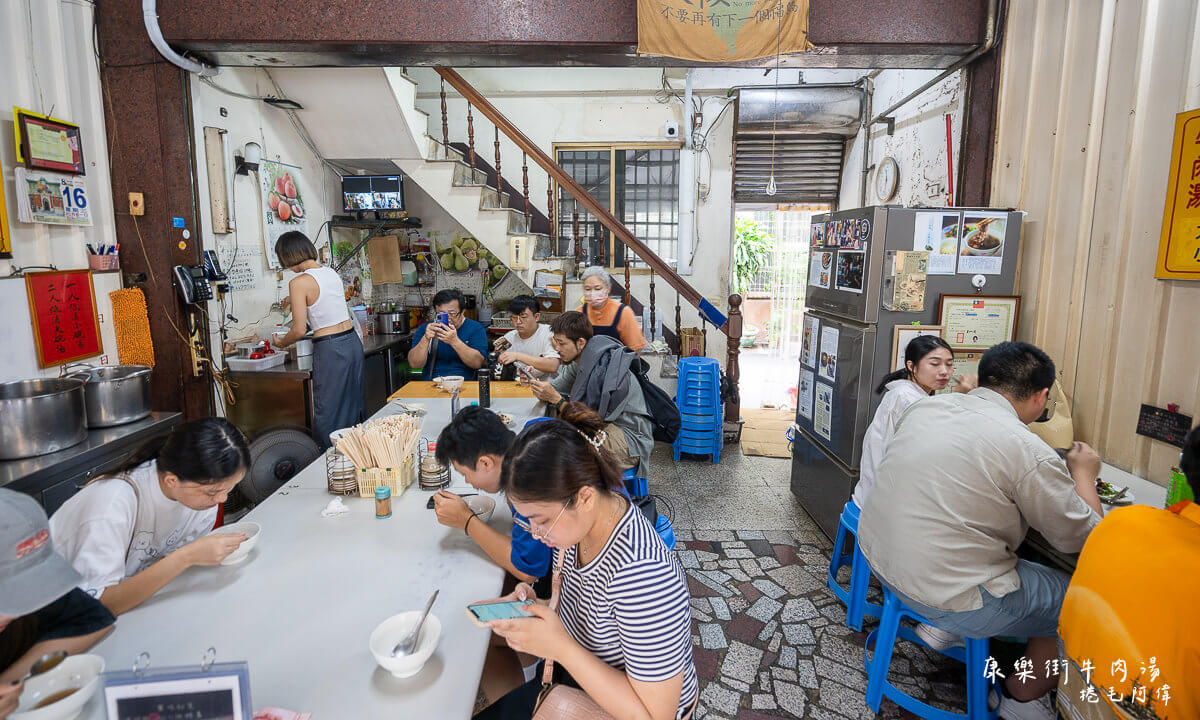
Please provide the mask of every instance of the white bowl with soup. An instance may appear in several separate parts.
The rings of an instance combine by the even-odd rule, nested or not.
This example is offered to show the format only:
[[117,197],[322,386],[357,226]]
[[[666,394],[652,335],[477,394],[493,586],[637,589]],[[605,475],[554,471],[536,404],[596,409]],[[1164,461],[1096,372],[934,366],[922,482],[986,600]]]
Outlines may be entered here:
[[257,522],[244,521],[221,526],[210,534],[245,534],[246,538],[235,550],[219,564],[225,566],[236,565],[246,560],[250,552],[257,543],[261,532],[261,527]]
[[986,228],[982,232],[975,230],[967,235],[964,243],[967,254],[977,256],[994,256],[1000,254],[1003,244],[1003,239]]
[[79,716],[84,706],[99,686],[105,665],[103,658],[97,655],[86,654],[67,657],[53,669],[41,675],[34,676],[26,681],[19,700],[17,711],[9,716],[7,720],[72,720]]

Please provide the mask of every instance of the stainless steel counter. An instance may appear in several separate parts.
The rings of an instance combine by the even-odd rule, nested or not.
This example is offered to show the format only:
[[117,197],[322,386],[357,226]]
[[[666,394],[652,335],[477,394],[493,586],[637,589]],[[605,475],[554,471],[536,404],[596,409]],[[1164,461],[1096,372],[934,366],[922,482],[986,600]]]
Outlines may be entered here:
[[50,514],[77,491],[77,487],[95,475],[112,469],[117,466],[143,443],[150,439],[167,433],[183,419],[179,412],[153,412],[150,416],[128,424],[91,430],[84,441],[72,447],[50,454],[16,460],[0,462],[0,486],[30,494],[42,503]]

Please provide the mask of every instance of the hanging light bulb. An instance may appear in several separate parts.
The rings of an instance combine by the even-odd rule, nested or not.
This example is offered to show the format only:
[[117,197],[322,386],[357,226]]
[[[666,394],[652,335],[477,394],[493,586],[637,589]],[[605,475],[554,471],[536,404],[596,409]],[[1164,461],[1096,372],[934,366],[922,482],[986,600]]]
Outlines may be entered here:
[[772,172],[764,192],[769,196],[773,196],[777,194],[777,187],[775,179]]

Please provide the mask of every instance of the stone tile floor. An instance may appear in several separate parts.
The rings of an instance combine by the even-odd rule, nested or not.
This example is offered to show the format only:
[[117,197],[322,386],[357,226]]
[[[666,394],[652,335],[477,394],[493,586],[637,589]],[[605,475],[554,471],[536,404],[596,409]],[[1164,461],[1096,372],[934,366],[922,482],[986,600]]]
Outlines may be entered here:
[[[720,464],[686,459],[674,464],[668,448],[660,445],[651,463],[650,489],[673,509],[678,555],[687,573],[692,596],[694,650],[701,693],[696,719],[772,720],[776,718],[807,718],[836,720],[915,717],[885,699],[878,717],[865,705],[866,674],[862,664],[866,633],[857,633],[844,626],[845,608],[824,586],[832,545],[800,507],[789,491],[790,460],[742,456],[735,445],[727,445]],[[893,682],[928,702],[956,712],[964,711],[965,680],[961,665],[916,645],[900,642],[892,662]]]

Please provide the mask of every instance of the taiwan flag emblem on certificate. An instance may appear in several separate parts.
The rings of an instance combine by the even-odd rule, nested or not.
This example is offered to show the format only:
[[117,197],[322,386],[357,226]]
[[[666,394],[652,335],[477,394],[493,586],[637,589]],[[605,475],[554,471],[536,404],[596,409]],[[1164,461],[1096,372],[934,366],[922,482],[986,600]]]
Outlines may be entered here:
[[980,309],[984,308],[985,302],[981,299],[975,299],[972,304],[973,309]]

